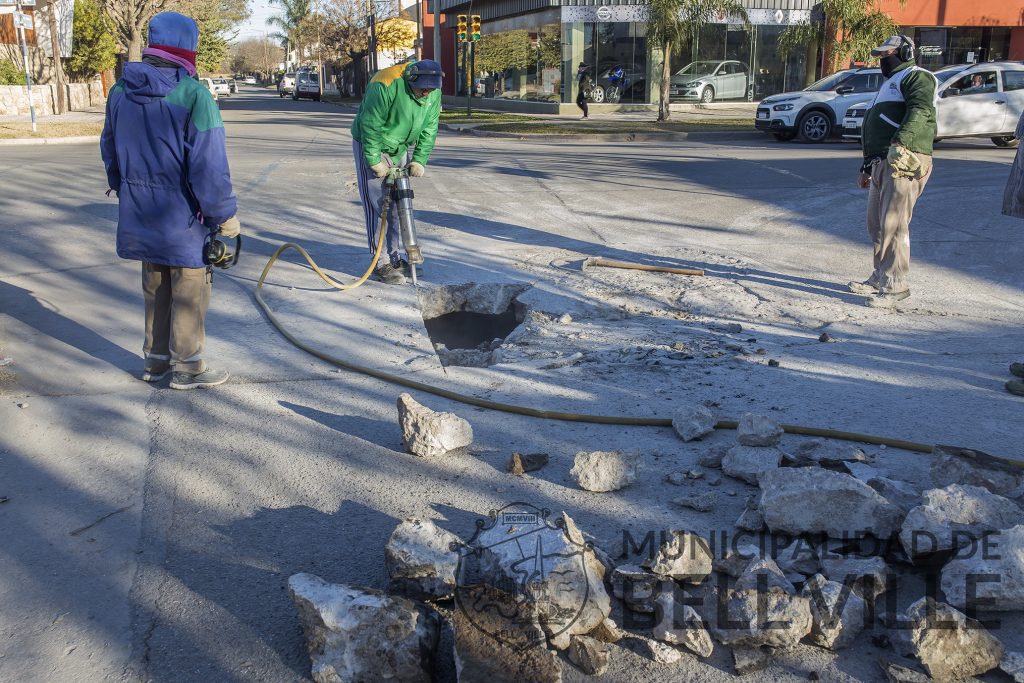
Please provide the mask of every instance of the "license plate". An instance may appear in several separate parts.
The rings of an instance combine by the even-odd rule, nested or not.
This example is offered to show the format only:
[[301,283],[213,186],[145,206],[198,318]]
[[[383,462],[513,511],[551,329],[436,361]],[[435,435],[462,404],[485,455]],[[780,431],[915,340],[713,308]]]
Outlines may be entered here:
[[768,119],[769,117],[769,112],[765,111],[761,111],[757,112],[757,118],[760,119]]
[[854,129],[858,128],[857,124],[852,122],[844,122],[844,128],[849,129]]

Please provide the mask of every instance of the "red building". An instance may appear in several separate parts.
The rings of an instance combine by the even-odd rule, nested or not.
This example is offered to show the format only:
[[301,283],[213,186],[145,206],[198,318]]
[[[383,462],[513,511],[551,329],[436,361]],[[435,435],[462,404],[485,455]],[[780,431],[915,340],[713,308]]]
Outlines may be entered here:
[[921,65],[933,68],[947,64],[967,63],[1005,59],[1024,60],[1024,4],[1019,0],[911,0],[902,5],[896,0],[882,0],[881,6],[915,41],[919,48]]

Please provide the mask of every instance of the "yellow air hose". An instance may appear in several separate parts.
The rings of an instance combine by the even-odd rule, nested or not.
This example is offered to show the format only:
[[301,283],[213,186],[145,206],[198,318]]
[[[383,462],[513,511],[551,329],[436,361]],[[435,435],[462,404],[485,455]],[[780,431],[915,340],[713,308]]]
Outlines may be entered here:
[[[321,270],[303,247],[291,242],[281,245],[270,258],[260,276],[255,289],[255,299],[275,328],[293,345],[331,364],[394,384],[480,408],[550,420],[633,426],[672,427],[672,421],[668,418],[603,415],[544,410],[480,398],[454,391],[361,365],[333,356],[302,341],[287,330],[274,314],[262,296],[264,282],[275,263],[285,251],[292,249],[300,253],[316,274],[331,287],[341,290],[353,289],[363,284],[371,275],[381,254],[385,238],[387,217],[390,201],[389,193],[385,193],[374,257],[368,269],[360,278],[350,283],[341,283]],[[789,434],[819,437],[878,445],[923,453],[933,453],[935,449],[933,445],[861,433],[783,423],[783,430]],[[732,420],[718,420],[715,429],[736,429],[739,422]],[[1018,468],[1024,468],[1024,463],[997,456],[992,457]]]

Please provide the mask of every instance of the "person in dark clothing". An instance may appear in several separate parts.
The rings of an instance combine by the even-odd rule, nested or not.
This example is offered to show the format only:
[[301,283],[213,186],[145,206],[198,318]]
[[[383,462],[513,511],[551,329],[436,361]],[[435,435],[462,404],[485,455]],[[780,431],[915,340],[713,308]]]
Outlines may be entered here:
[[585,63],[581,62],[578,67],[577,76],[578,96],[577,94],[576,103],[583,113],[582,119],[587,120],[589,117],[588,105],[585,93],[586,86],[590,80],[589,72],[589,68]]
[[212,269],[204,259],[204,245],[216,232],[228,238],[238,236],[241,229],[236,213],[237,203],[230,179],[223,122],[211,93],[195,78],[198,26],[192,18],[166,11],[151,18],[142,61],[127,63],[122,77],[110,91],[100,146],[110,191],[118,197],[117,253],[122,258],[141,261],[145,312],[145,327],[143,380],[153,382],[171,374],[171,389],[187,389],[220,385],[228,379],[227,371],[211,369],[204,360],[205,318],[212,290]]

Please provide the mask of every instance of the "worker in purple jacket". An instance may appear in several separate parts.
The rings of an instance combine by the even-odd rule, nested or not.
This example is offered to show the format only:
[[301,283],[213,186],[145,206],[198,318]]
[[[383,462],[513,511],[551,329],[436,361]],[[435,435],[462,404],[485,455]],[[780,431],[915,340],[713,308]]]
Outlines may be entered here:
[[126,64],[122,77],[109,93],[101,146],[109,186],[119,197],[117,252],[121,258],[142,261],[142,281],[145,304],[145,328],[143,381],[157,381],[172,373],[170,387],[177,389],[216,386],[228,380],[228,372],[209,368],[204,360],[205,320],[212,289],[212,267],[204,259],[204,245],[218,232],[229,239],[241,234],[226,153],[225,133],[219,109],[210,92],[195,78],[198,28],[193,19],[170,11],[152,17],[142,61]]

